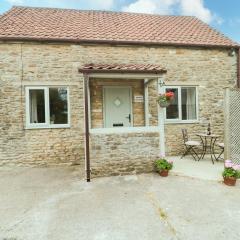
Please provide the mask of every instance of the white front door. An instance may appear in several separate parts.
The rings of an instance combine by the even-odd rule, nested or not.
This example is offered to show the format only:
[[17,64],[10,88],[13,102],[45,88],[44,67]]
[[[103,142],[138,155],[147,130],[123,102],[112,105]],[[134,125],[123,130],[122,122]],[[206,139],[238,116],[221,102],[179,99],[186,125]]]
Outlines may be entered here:
[[130,87],[126,87],[122,86],[124,87],[104,87],[104,127],[130,127],[132,124],[132,108],[131,89]]

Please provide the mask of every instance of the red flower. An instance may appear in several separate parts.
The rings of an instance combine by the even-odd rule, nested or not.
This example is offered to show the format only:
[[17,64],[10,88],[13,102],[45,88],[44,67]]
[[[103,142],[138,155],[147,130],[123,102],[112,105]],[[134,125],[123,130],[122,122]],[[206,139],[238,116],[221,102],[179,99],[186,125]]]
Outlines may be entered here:
[[172,98],[174,97],[174,93],[172,92],[168,92],[164,95],[167,97]]

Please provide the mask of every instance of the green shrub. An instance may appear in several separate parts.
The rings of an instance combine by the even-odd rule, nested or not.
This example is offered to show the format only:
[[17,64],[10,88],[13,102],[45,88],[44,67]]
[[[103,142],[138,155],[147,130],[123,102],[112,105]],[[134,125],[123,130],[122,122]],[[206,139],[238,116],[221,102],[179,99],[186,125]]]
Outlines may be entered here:
[[169,161],[163,158],[156,160],[155,163],[156,168],[158,171],[165,170],[171,170],[173,167],[173,162],[171,161]]
[[239,178],[240,176],[240,172],[232,168],[225,168],[222,174],[222,175],[225,179],[225,177],[230,177]]

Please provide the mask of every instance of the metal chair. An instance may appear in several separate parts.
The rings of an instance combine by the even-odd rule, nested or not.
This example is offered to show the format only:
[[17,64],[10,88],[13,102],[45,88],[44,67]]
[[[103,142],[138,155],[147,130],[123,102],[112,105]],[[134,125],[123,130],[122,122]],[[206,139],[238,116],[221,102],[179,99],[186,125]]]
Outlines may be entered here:
[[214,156],[216,161],[219,161],[220,159],[223,160],[223,158],[221,157],[224,152],[224,143],[219,143],[215,144],[221,149],[221,151],[218,155],[217,158],[215,153],[214,151]]
[[201,146],[201,143],[197,141],[195,141],[189,140],[187,129],[182,129],[183,141],[184,141],[185,151],[181,157],[181,159],[187,155],[189,153],[191,154],[195,161],[199,161],[201,157],[200,158],[194,148]]

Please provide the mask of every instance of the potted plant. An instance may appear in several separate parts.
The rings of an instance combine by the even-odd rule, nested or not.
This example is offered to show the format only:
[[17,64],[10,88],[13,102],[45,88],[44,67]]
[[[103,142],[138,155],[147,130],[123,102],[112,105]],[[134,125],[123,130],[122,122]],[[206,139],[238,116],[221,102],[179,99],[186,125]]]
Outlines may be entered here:
[[170,105],[174,98],[174,93],[170,91],[163,94],[160,94],[157,100],[157,101],[161,108],[168,107]]
[[169,176],[168,175],[169,169],[170,171],[173,167],[173,162],[165,159],[163,158],[161,158],[157,160],[156,159],[155,164],[156,168],[160,175],[160,176],[165,177]]
[[240,165],[234,164],[233,164],[231,160],[226,160],[224,166],[224,170],[222,174],[222,175],[224,179],[224,183],[229,186],[235,186],[237,178],[239,178],[240,176]]

